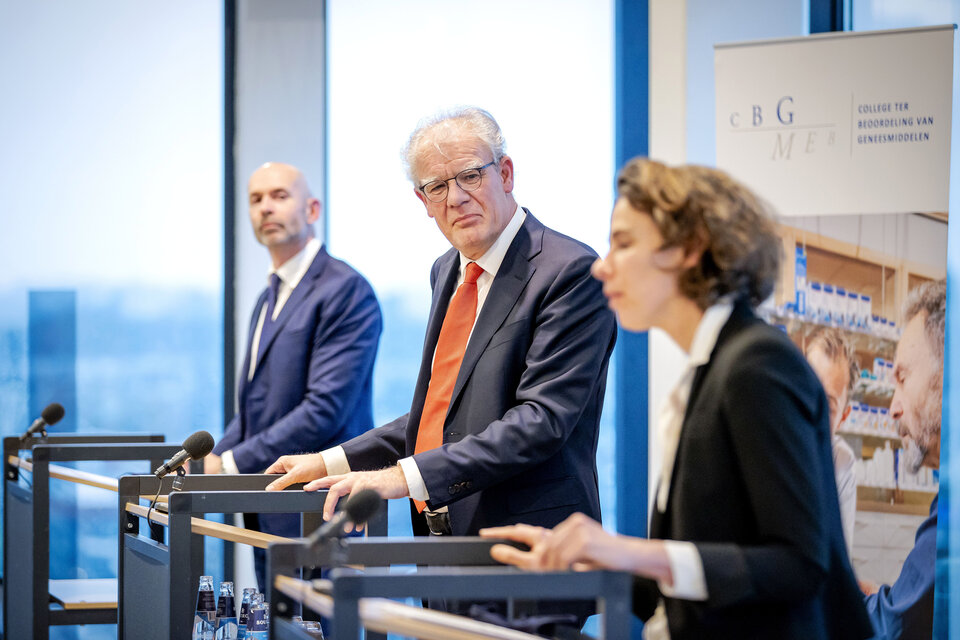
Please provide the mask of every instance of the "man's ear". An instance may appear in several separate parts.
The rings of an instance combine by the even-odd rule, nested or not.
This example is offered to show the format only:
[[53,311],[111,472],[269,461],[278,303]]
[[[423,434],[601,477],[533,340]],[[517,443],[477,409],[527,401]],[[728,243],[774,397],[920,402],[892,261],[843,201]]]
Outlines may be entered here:
[[500,175],[503,182],[505,193],[511,193],[514,188],[514,166],[512,160],[509,156],[505,155],[500,162]]
[[319,219],[322,212],[322,205],[317,198],[310,198],[307,203],[307,222],[310,224],[314,224]]

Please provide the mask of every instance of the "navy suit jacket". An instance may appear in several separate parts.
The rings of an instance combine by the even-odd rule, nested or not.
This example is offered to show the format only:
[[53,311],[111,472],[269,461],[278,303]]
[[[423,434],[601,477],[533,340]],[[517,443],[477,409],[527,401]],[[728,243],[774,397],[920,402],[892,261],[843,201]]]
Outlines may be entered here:
[[[672,640],[729,638],[812,639],[857,639],[871,636],[870,626],[844,543],[832,457],[827,400],[818,380],[795,345],[784,334],[755,317],[747,304],[737,302],[707,363],[696,370],[683,423],[665,512],[654,511],[650,527],[650,537],[694,542],[702,561],[708,596],[703,602],[667,598],[665,602]],[[638,579],[633,608],[643,618],[650,616],[660,594],[654,581]]]
[[922,523],[917,532],[914,547],[906,558],[898,578],[894,584],[881,586],[878,592],[866,598],[866,606],[875,630],[877,640],[928,640],[932,637],[933,627],[937,524],[938,494],[931,504],[929,517]]
[[[239,410],[227,426],[223,437],[213,450],[218,456],[230,449],[240,473],[260,473],[282,455],[323,450],[349,439],[372,427],[372,372],[382,325],[379,305],[371,287],[359,273],[321,248],[305,275],[291,293],[275,322],[276,329],[260,346],[254,378],[247,380],[251,357],[250,345],[266,296],[266,290],[260,297],[252,313],[246,355],[240,377],[238,396]],[[262,530],[285,536],[300,536],[295,517],[262,516],[260,520]]]
[[[596,255],[589,247],[549,229],[529,214],[508,250],[477,319],[458,374],[444,426],[443,446],[415,457],[430,496],[428,508],[449,507],[453,535],[475,535],[481,527],[523,522],[552,527],[576,511],[600,520],[596,462],[597,439],[609,356],[615,342],[615,321],[602,294],[600,283],[589,275]],[[353,470],[377,469],[413,454],[439,332],[458,277],[459,253],[453,248],[436,261],[430,274],[433,297],[417,383],[410,413],[342,445]]]

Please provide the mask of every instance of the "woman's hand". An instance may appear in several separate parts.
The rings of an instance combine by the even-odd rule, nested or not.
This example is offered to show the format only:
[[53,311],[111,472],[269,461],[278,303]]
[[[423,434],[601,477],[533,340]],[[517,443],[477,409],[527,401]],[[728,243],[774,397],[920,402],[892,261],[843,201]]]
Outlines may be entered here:
[[577,513],[568,518],[552,530],[523,524],[482,529],[480,535],[487,538],[501,538],[523,543],[530,547],[530,551],[522,551],[508,545],[493,545],[490,555],[497,561],[530,570],[542,571],[589,570],[605,569],[630,572],[673,584],[669,560],[662,542],[609,534],[600,524],[583,514]]

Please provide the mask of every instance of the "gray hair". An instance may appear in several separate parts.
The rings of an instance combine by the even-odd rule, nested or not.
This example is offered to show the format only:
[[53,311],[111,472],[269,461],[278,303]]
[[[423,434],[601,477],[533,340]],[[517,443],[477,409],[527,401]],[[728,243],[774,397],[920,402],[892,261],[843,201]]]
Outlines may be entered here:
[[946,303],[946,280],[927,281],[909,292],[903,307],[903,321],[904,325],[921,313],[926,313],[924,320],[924,333],[930,347],[943,367]]
[[[491,114],[481,108],[470,106],[461,106],[441,111],[420,121],[401,152],[407,176],[412,182],[416,183],[415,166],[420,156],[431,141],[429,134],[436,129],[458,132],[465,130],[473,134],[490,149],[494,162],[499,162],[505,154],[505,142],[501,129]],[[432,146],[437,146],[434,140]]]

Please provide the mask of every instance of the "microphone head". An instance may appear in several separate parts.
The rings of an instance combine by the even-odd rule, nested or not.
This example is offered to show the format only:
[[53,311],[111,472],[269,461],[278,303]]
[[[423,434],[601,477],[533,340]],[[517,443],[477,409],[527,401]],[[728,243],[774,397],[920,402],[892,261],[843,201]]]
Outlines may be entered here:
[[183,443],[182,447],[190,456],[194,460],[199,460],[203,458],[211,452],[214,446],[214,438],[206,431],[202,430],[194,433],[187,438]]
[[352,495],[345,503],[344,508],[350,520],[357,525],[363,525],[376,514],[380,507],[382,500],[379,494],[374,489],[364,489]]
[[52,425],[60,421],[65,416],[65,408],[59,403],[51,403],[44,408],[41,413],[41,417],[48,426]]

